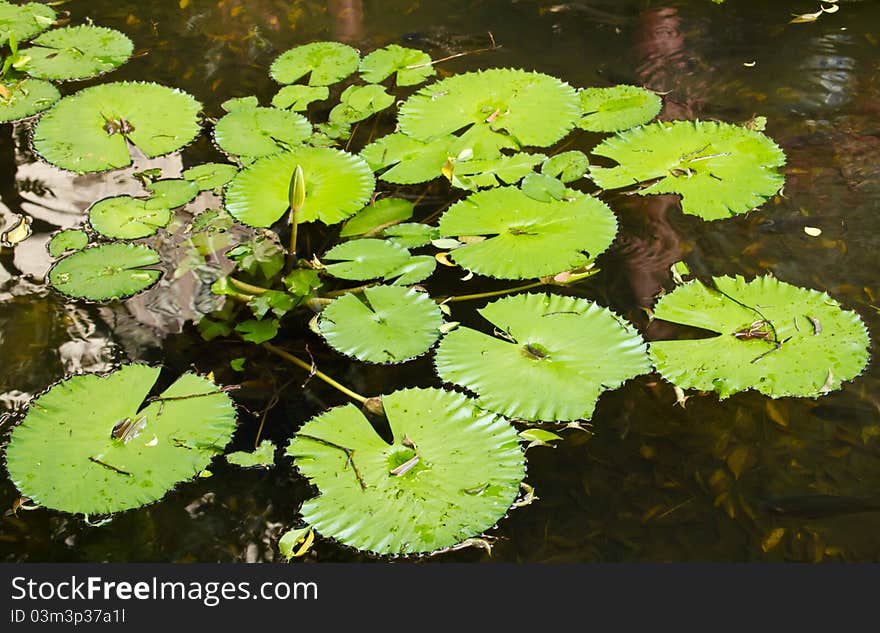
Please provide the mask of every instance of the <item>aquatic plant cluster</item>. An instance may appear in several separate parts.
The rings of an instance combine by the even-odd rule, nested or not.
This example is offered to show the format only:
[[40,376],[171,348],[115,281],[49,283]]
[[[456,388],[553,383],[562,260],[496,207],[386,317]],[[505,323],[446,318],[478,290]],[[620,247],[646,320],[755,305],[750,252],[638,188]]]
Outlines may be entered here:
[[[859,375],[868,362],[869,336],[860,318],[823,292],[793,286],[771,276],[694,279],[681,263],[669,271],[677,286],[658,300],[652,318],[713,334],[646,343],[636,326],[592,300],[565,295],[564,290],[599,272],[595,260],[613,244],[618,228],[614,212],[601,197],[606,190],[626,190],[635,195],[678,194],[683,212],[712,222],[751,211],[782,190],[785,156],[756,119],[745,125],[698,121],[653,122],[662,108],[661,96],[637,86],[577,89],[554,77],[520,69],[490,69],[436,78],[436,65],[425,52],[392,44],[365,55],[341,42],[315,42],[290,49],[275,59],[269,73],[281,86],[267,107],[251,95],[229,100],[211,135],[230,162],[192,166],[177,179],[143,171],[148,196],[117,195],[93,202],[84,227],[60,231],[50,241],[49,285],[72,299],[103,302],[127,299],[154,286],[169,270],[155,244],[180,210],[207,191],[223,203],[198,215],[183,229],[197,246],[246,226],[246,238],[222,241],[235,270],[214,280],[212,291],[226,302],[197,324],[205,341],[235,335],[337,387],[358,403],[333,408],[302,424],[284,451],[318,491],[301,509],[302,525],[282,536],[278,546],[288,558],[305,552],[316,533],[361,550],[384,555],[422,554],[460,548],[534,497],[525,480],[527,449],[563,439],[542,425],[589,421],[602,393],[655,370],[678,390],[714,391],[720,399],[751,388],[771,397],[820,397]],[[219,386],[212,377],[189,372],[155,395],[160,368],[130,363],[107,375],[71,375],[31,401],[6,447],[6,468],[21,494],[34,504],[62,512],[100,517],[155,502],[176,485],[201,474],[224,452],[236,428],[235,385]],[[53,82],[97,76],[125,63],[133,48],[122,33],[92,25],[52,28],[56,16],[47,5],[0,3],[0,42],[8,48],[0,79],[0,122],[33,119],[33,150],[48,163],[78,173],[109,171],[132,165],[133,151],[151,158],[181,150],[203,132],[202,106],[194,97],[174,88],[146,82],[107,82],[62,97]],[[451,389],[409,388],[367,399],[275,343],[293,320],[308,324],[336,353],[374,365],[401,364],[432,352],[437,376]],[[440,265],[499,280],[524,280],[525,284],[476,296],[432,297],[425,285]],[[419,202],[385,192],[441,179],[461,198],[434,216],[419,219]],[[354,127],[395,107],[395,130],[372,140],[357,154],[347,151]],[[276,448],[265,440],[254,451],[226,454],[227,462],[244,467],[273,466]],[[313,253],[300,237],[302,225],[340,226],[333,246]],[[609,135],[590,152],[564,151],[564,140],[577,129]],[[332,84],[348,81],[325,122],[308,119],[311,104],[330,100]],[[453,319],[462,303],[488,298],[470,328]],[[377,418],[390,427],[390,443],[373,428]]]

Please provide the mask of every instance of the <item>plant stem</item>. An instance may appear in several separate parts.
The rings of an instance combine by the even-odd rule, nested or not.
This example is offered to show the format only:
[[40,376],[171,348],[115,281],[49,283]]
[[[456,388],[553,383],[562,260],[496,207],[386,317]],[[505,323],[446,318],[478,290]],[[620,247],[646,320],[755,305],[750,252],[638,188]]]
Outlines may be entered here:
[[230,276],[227,278],[232,286],[236,287],[237,289],[252,295],[259,295],[264,294],[270,290],[266,288],[241,281]]
[[569,278],[563,281],[556,281],[551,277],[545,277],[536,282],[510,288],[489,292],[466,295],[458,295],[438,300],[439,303],[447,303],[467,301],[488,298],[510,294],[549,285],[565,286],[595,275],[599,269],[592,269],[584,272],[572,274]]
[[375,283],[370,283],[359,286],[350,288],[346,288],[328,292],[324,296],[328,298],[332,298],[342,296],[346,294],[355,293],[363,293],[367,289],[376,285]]
[[262,345],[266,350],[288,361],[309,372],[344,394],[362,404],[366,403],[368,399],[346,387],[329,376],[317,369],[311,364],[306,362],[292,354],[265,341]]

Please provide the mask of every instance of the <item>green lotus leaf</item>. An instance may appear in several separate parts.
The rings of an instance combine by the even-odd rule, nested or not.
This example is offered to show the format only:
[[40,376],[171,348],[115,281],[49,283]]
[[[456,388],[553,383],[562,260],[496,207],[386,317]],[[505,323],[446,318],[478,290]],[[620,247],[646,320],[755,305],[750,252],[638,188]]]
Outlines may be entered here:
[[421,83],[436,73],[430,55],[421,50],[403,47],[392,44],[369,53],[360,63],[360,72],[363,79],[369,83],[378,83],[396,73],[396,85],[401,86],[409,86]]
[[329,89],[325,86],[308,86],[297,84],[282,87],[273,97],[271,102],[273,107],[281,109],[288,109],[294,111],[306,111],[312,102],[323,101],[329,98]]
[[298,213],[299,223],[318,221],[328,224],[338,223],[352,215],[369,201],[375,186],[375,181],[368,165],[359,157],[331,148],[300,147],[292,151],[258,159],[254,164],[238,173],[227,187],[225,194],[225,205],[230,214],[241,222],[254,227],[268,227],[282,217],[289,208],[289,194],[290,182],[297,165],[302,166],[306,190],[305,203]]
[[476,193],[450,207],[439,220],[440,234],[447,237],[470,236],[485,236],[485,240],[474,242],[452,251],[451,258],[457,264],[476,273],[503,279],[522,279],[552,275],[586,266],[611,245],[617,230],[617,222],[613,213],[601,200],[569,189],[567,199],[544,202],[533,199],[515,187],[505,187]]
[[5,91],[0,90],[0,123],[4,123],[16,121],[38,114],[51,106],[61,98],[61,94],[55,86],[49,82],[33,79],[25,79],[23,80],[3,80],[0,84]]
[[148,246],[120,243],[112,243],[92,247],[76,252],[58,261],[50,270],[48,276],[49,283],[57,290],[68,296],[98,301],[126,298],[146,289],[156,282],[163,274],[155,268],[160,262],[159,254]]
[[229,113],[241,110],[253,109],[259,107],[259,101],[257,97],[253,95],[249,95],[247,96],[231,98],[221,103],[221,107],[225,112]]
[[682,194],[682,211],[708,220],[720,219],[748,211],[759,206],[769,197],[777,193],[784,184],[784,177],[778,170],[785,162],[785,155],[773,141],[760,132],[725,123],[678,121],[669,123],[657,123],[632,129],[607,139],[594,149],[593,153],[616,161],[620,165],[610,168],[592,166],[590,176],[602,188],[613,189],[650,181],[656,181],[636,192],[642,195],[672,193]]
[[868,363],[870,339],[864,324],[855,312],[842,309],[839,304],[825,293],[797,287],[765,275],[748,281],[739,276],[714,278],[718,291],[695,281],[682,285],[660,299],[654,308],[654,318],[717,332],[718,336],[693,340],[664,340],[651,343],[651,355],[660,375],[681,388],[717,392],[722,399],[741,391],[753,389],[772,397],[795,396],[816,397],[841,388],[841,383],[859,375]]
[[219,189],[231,181],[238,171],[237,167],[233,165],[221,163],[207,163],[185,170],[182,174],[182,178],[194,182],[198,187],[200,191]]
[[41,3],[34,2],[17,5],[5,1],[0,3],[0,45],[7,45],[10,33],[14,33],[15,39],[20,42],[31,38],[49,28],[56,21],[56,12],[50,7]]
[[596,132],[614,132],[631,128],[651,121],[662,109],[662,100],[656,93],[640,87],[627,85],[618,85],[613,87],[583,89],[579,94],[584,115],[577,125],[586,130]]
[[129,166],[131,159],[127,143],[131,143],[148,157],[155,157],[178,150],[193,140],[201,132],[197,117],[202,105],[187,93],[153,83],[125,82],[113,82],[90,87],[62,99],[45,114],[34,128],[33,147],[47,161],[61,168],[76,172],[104,171]]
[[296,113],[275,108],[256,107],[235,110],[227,114],[218,121],[214,130],[214,139],[218,146],[227,154],[233,156],[260,157],[294,149],[304,143],[312,135],[312,126],[306,118]]
[[54,234],[48,244],[47,248],[51,257],[56,258],[67,252],[74,251],[78,251],[84,248],[89,242],[89,237],[87,233],[80,229],[65,229]]
[[90,78],[111,71],[125,63],[132,54],[133,44],[128,37],[116,30],[92,25],[79,25],[50,30],[34,39],[31,46],[22,50],[21,54],[31,57],[25,69],[28,74],[36,78],[56,80],[69,80]]
[[199,194],[199,188],[197,184],[189,180],[181,179],[164,179],[147,184],[146,189],[151,192],[151,198],[146,201],[146,209],[153,209],[166,208],[172,209],[184,206],[193,200]]
[[627,380],[651,370],[646,345],[634,327],[610,311],[584,299],[551,294],[522,294],[498,299],[478,312],[495,327],[496,337],[463,326],[445,335],[436,352],[436,369],[442,379],[465,387],[479,396],[478,405],[509,417],[533,421],[569,421],[590,418],[602,391],[618,388]]
[[99,233],[109,238],[132,240],[154,235],[161,228],[167,226],[171,219],[171,213],[168,206],[160,205],[148,208],[147,200],[136,198],[126,195],[122,195],[103,199],[93,204],[88,211],[90,224]]
[[531,154],[524,152],[519,152],[511,156],[504,155],[491,159],[472,159],[461,161],[457,160],[449,161],[453,168],[451,181],[454,186],[475,192],[478,188],[495,187],[504,184],[514,184],[532,172],[535,167],[543,162],[547,157],[542,154]]
[[543,164],[541,168],[541,173],[553,177],[557,178],[564,183],[569,183],[584,177],[589,169],[589,160],[585,153],[575,150],[571,150],[554,155],[547,159]]
[[402,198],[385,198],[376,201],[372,204],[365,207],[344,223],[340,231],[340,238],[359,236],[376,231],[380,231],[385,227],[391,226],[412,218],[414,211],[414,204]]
[[531,173],[524,178],[521,187],[524,194],[533,199],[544,202],[551,202],[555,200],[562,200],[566,197],[568,190],[563,182],[545,174]]
[[360,154],[374,171],[386,170],[379,176],[382,180],[397,184],[414,184],[428,181],[441,176],[443,167],[450,157],[449,148],[456,139],[451,136],[444,136],[425,142],[401,133],[393,133],[381,138],[365,147]]
[[405,389],[382,397],[394,442],[386,444],[360,410],[351,404],[329,410],[306,423],[290,442],[286,453],[294,458],[295,467],[319,489],[320,495],[303,503],[301,517],[319,533],[352,547],[381,554],[419,554],[451,547],[494,526],[512,506],[525,473],[524,456],[514,429],[503,419],[477,409],[470,400],[461,395],[434,389]]
[[558,79],[544,74],[512,69],[491,69],[456,75],[422,88],[400,107],[399,124],[402,132],[420,140],[427,140],[446,134],[451,134],[471,125],[487,123],[493,130],[503,130],[522,145],[549,146],[563,138],[574,126],[582,114],[578,95],[572,87]]
[[349,293],[335,300],[323,310],[318,322],[318,328],[329,345],[341,353],[369,363],[398,363],[413,359],[427,352],[439,337],[443,318],[439,307],[426,293],[399,286],[373,286],[364,290],[362,299],[359,294]]
[[340,103],[333,108],[329,115],[329,122],[339,124],[350,124],[361,121],[390,106],[394,103],[394,97],[386,92],[384,87],[377,85],[369,85],[363,86],[351,85],[340,95]]
[[271,65],[270,74],[275,81],[282,84],[291,84],[308,74],[310,86],[326,86],[344,79],[357,70],[360,60],[358,51],[350,46],[336,42],[315,42],[290,49],[276,58]]
[[214,455],[221,452],[235,428],[236,413],[231,399],[207,378],[190,373],[181,376],[153,402],[141,408],[159,376],[160,368],[141,365],[128,365],[106,376],[91,374],[73,376],[59,383],[30,403],[25,419],[13,431],[6,457],[10,477],[20,492],[42,506],[71,513],[106,514],[139,507],[162,498],[174,486],[195,476],[207,466]]
[[238,324],[234,329],[240,333],[243,340],[257,344],[263,343],[273,339],[277,335],[279,328],[279,321],[275,319],[254,320],[252,319]]
[[242,467],[265,467],[272,466],[274,462],[276,447],[274,443],[268,440],[263,440],[253,452],[237,451],[226,455],[226,459],[228,463]]
[[409,249],[425,246],[431,243],[431,241],[439,237],[439,230],[435,227],[418,223],[401,223],[389,227],[381,231],[378,236],[383,237],[394,243],[401,245]]
[[386,240],[374,239],[359,239],[339,244],[325,253],[323,260],[337,263],[325,265],[326,272],[337,278],[360,281],[383,277],[407,264],[410,258],[409,251],[404,247]]
[[385,274],[383,279],[397,286],[404,286],[418,283],[430,277],[433,273],[436,267],[437,262],[435,258],[429,255],[422,255],[420,256],[412,256],[404,263],[390,272]]

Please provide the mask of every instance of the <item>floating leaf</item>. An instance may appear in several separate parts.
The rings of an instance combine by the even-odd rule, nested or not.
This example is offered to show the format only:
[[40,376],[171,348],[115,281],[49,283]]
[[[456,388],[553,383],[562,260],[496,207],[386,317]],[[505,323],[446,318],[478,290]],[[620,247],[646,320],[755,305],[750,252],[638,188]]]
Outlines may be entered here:
[[221,150],[231,156],[259,157],[294,149],[304,143],[312,135],[312,126],[306,118],[296,113],[275,108],[259,107],[237,109],[227,114],[218,121],[214,130],[214,139]]
[[189,180],[181,179],[162,179],[149,184],[145,187],[152,194],[146,205],[147,209],[166,208],[171,209],[181,207],[192,201],[199,194],[199,188],[197,184]]
[[[303,528],[288,530],[279,540],[278,544],[279,548],[279,553],[288,561],[292,558],[301,556],[308,551],[314,537],[314,532],[309,525]],[[301,542],[304,543],[299,549],[295,549]]]
[[319,533],[352,547],[381,554],[419,554],[453,546],[488,529],[503,518],[517,496],[525,472],[524,457],[515,431],[505,420],[479,410],[464,396],[435,389],[407,389],[381,397],[393,437],[391,445],[382,440],[359,408],[349,405],[335,408],[308,421],[292,439],[287,449],[299,471],[319,489],[320,495],[303,503],[301,514]]
[[472,191],[487,187],[494,187],[504,184],[515,184],[533,171],[535,167],[543,162],[547,157],[542,154],[532,154],[524,152],[519,152],[511,156],[503,155],[490,159],[451,160],[449,164],[451,168],[446,175],[454,186]]
[[419,84],[436,73],[430,55],[421,50],[403,47],[392,44],[369,53],[361,62],[360,71],[363,79],[369,83],[379,83],[391,75],[396,73],[396,85],[401,86],[407,86]]
[[451,134],[473,124],[487,124],[493,130],[503,130],[523,144],[542,147],[551,145],[565,136],[574,126],[581,114],[579,99],[573,88],[559,79],[543,74],[513,69],[492,69],[456,75],[422,88],[401,106],[399,118],[400,131],[420,140],[427,140],[446,134]]
[[133,44],[127,36],[117,30],[91,25],[79,25],[50,30],[34,39],[31,46],[22,50],[21,54],[30,57],[26,67],[27,74],[37,78],[56,80],[69,80],[90,78],[111,71],[125,63],[132,54]]
[[243,467],[254,467],[259,466],[266,467],[274,465],[274,458],[276,447],[273,442],[264,439],[253,452],[237,451],[226,455],[227,462],[231,464]]
[[259,107],[259,101],[257,97],[252,95],[247,96],[230,98],[221,104],[221,108],[228,113],[230,113],[241,110],[255,109]]
[[185,170],[182,174],[182,178],[194,182],[201,191],[216,189],[224,186],[235,176],[238,171],[237,167],[233,165],[221,163],[207,163]]
[[31,402],[24,420],[13,431],[6,457],[10,477],[21,492],[43,506],[72,513],[105,514],[139,507],[157,500],[177,484],[191,478],[206,467],[214,455],[222,451],[235,428],[235,410],[229,396],[208,379],[191,373],[184,374],[160,395],[160,400],[141,407],[159,376],[160,368],[141,365],[129,365],[106,376],[91,374],[73,376],[59,383]]
[[16,121],[32,116],[47,109],[60,99],[61,95],[57,88],[49,82],[32,79],[0,82],[0,123]]
[[358,294],[350,293],[335,300],[322,311],[319,321],[319,329],[329,345],[340,352],[366,362],[377,363],[398,363],[413,359],[428,351],[440,335],[439,329],[443,322],[442,314],[436,303],[425,293],[398,286],[375,286],[364,289],[363,300]]
[[383,230],[379,235],[394,243],[401,245],[409,249],[416,248],[430,244],[435,239],[439,237],[439,230],[435,227],[418,223],[401,223],[389,227]]
[[557,178],[564,183],[569,183],[584,177],[589,168],[589,160],[585,153],[575,150],[571,150],[554,155],[547,159],[543,164],[541,168],[541,173],[553,177]]
[[399,184],[414,184],[431,180],[440,176],[444,165],[450,157],[450,147],[457,140],[451,136],[444,136],[428,141],[421,141],[401,133],[394,133],[385,136],[370,144],[361,151],[361,155],[374,171],[386,170],[379,176],[384,181]]
[[640,87],[627,85],[619,85],[606,88],[591,88],[580,91],[579,94],[584,115],[577,125],[586,130],[596,132],[614,132],[631,128],[651,121],[662,109],[662,100],[656,93]]
[[326,272],[338,278],[350,280],[366,280],[382,277],[398,269],[407,263],[410,258],[409,251],[404,247],[385,240],[375,239],[359,239],[337,245],[325,253],[323,260],[340,263],[325,265]]
[[651,354],[657,368],[663,377],[681,388],[717,392],[722,399],[743,390],[754,389],[770,397],[799,396],[815,397],[840,388],[842,383],[859,375],[868,362],[869,336],[862,321],[855,312],[844,310],[825,293],[797,287],[768,276],[758,277],[748,282],[738,276],[714,278],[719,291],[711,290],[696,280],[681,286],[659,300],[654,309],[654,318],[717,332],[718,336],[693,340],[665,340],[652,343]]
[[315,221],[332,224],[342,221],[363,207],[371,197],[375,184],[371,171],[367,164],[360,158],[337,149],[302,147],[293,151],[262,158],[238,174],[226,188],[225,207],[236,219],[251,226],[268,227],[281,218],[289,208],[289,192],[290,182],[297,165],[302,166],[306,187],[305,205],[298,213],[299,223]]
[[427,279],[434,272],[437,262],[435,258],[428,255],[423,256],[412,256],[404,263],[399,267],[384,275],[384,280],[391,281],[394,285],[401,286],[415,284]]
[[18,41],[27,40],[44,31],[56,21],[56,14],[54,10],[45,4],[34,2],[17,5],[5,1],[0,3],[0,45],[6,45],[10,38],[10,33],[14,33],[14,37]]
[[33,145],[37,152],[47,161],[59,167],[76,172],[104,171],[128,166],[132,160],[126,143],[130,142],[148,157],[154,157],[176,151],[193,140],[201,132],[197,117],[202,106],[187,93],[153,83],[115,82],[90,87],[62,99],[40,119],[34,131]]
[[496,337],[463,326],[445,335],[436,352],[436,369],[442,379],[465,387],[478,395],[480,406],[510,417],[533,421],[568,421],[591,418],[600,393],[619,386],[629,379],[650,371],[646,345],[634,327],[608,310],[588,300],[551,294],[522,294],[499,299],[479,311],[495,328]]
[[158,253],[147,246],[121,243],[111,243],[88,248],[72,254],[58,261],[49,272],[48,278],[51,285],[57,290],[72,297],[101,301],[126,298],[148,288],[162,276],[162,272],[154,268],[161,261]]
[[48,244],[48,252],[54,259],[69,251],[78,251],[84,248],[88,244],[89,240],[88,234],[84,231],[80,229],[67,229],[55,233]]
[[563,200],[566,196],[568,191],[564,184],[559,180],[553,177],[543,174],[531,173],[523,180],[521,187],[524,194],[533,199],[544,202],[551,202],[555,200]]
[[312,102],[325,100],[329,98],[329,89],[324,86],[308,86],[297,84],[282,87],[273,97],[271,102],[273,107],[283,109],[287,109],[298,112],[301,111],[306,111]]
[[357,49],[337,42],[315,42],[290,49],[276,58],[271,65],[270,72],[273,79],[282,84],[291,84],[308,74],[310,86],[326,86],[344,79],[357,70],[360,60]]
[[657,123],[633,129],[607,139],[594,149],[593,153],[616,161],[620,164],[614,168],[591,167],[590,175],[600,187],[611,189],[630,186],[641,182],[656,181],[636,191],[641,195],[675,193],[682,194],[682,211],[709,220],[720,219],[751,210],[779,191],[785,179],[777,170],[786,161],[783,152],[772,140],[759,132],[725,123],[677,121],[669,123]]
[[361,121],[378,112],[387,108],[394,103],[394,97],[386,92],[382,86],[374,85],[361,86],[357,85],[351,85],[340,95],[340,103],[333,108],[329,115],[329,122],[339,124],[350,124]]
[[243,340],[257,344],[271,340],[277,335],[279,327],[279,321],[276,319],[266,319],[262,320],[249,320],[238,324],[234,329],[241,334]]
[[155,234],[159,228],[167,226],[171,219],[171,213],[167,205],[158,205],[148,208],[146,200],[136,198],[126,195],[122,195],[103,199],[93,204],[88,213],[91,226],[99,233],[106,237],[118,239],[138,239]]
[[480,274],[505,279],[520,279],[546,276],[586,266],[611,245],[617,230],[616,217],[601,200],[570,190],[568,194],[571,199],[543,202],[533,199],[514,186],[476,193],[457,203],[444,213],[439,222],[440,234],[447,237],[468,236],[484,236],[488,239],[466,245],[453,251],[450,256],[459,265]]
[[341,228],[340,237],[354,237],[374,232],[378,232],[387,227],[395,225],[411,218],[414,212],[414,204],[402,198],[385,198],[365,207],[347,221]]

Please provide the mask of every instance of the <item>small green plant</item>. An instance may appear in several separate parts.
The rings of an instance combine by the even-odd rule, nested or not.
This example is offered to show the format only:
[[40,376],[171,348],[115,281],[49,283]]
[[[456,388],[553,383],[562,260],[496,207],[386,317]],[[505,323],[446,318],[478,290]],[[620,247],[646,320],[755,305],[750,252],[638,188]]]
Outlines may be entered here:
[[[658,301],[653,318],[715,331],[714,338],[645,342],[634,325],[586,297],[578,283],[594,275],[617,233],[617,218],[602,196],[606,189],[681,194],[683,211],[713,221],[752,210],[782,189],[784,154],[763,132],[732,124],[700,121],[650,122],[660,110],[661,97],[636,85],[578,89],[553,76],[519,69],[490,69],[453,75],[413,90],[435,75],[435,64],[425,52],[392,45],[366,55],[340,42],[317,42],[290,49],[272,63],[270,73],[282,86],[267,107],[249,94],[227,101],[211,133],[230,162],[196,165],[174,180],[153,172],[137,174],[148,193],[99,199],[89,208],[89,228],[58,233],[48,248],[57,260],[48,276],[49,285],[71,298],[112,302],[144,291],[170,272],[161,252],[170,225],[188,239],[197,253],[221,250],[231,269],[211,285],[222,306],[196,324],[206,342],[228,337],[253,344],[253,355],[270,353],[337,389],[356,404],[334,407],[299,425],[283,452],[319,492],[301,507],[302,524],[282,537],[279,546],[286,557],[301,556],[317,534],[381,555],[426,554],[465,545],[535,496],[525,482],[526,450],[565,438],[533,422],[571,426],[590,419],[604,392],[655,369],[677,388],[717,392],[721,398],[751,387],[771,396],[821,396],[858,375],[867,363],[868,334],[857,314],[843,310],[827,295],[771,279],[715,278],[713,286],[686,282]],[[107,376],[71,376],[32,401],[6,449],[8,469],[20,492],[47,508],[82,514],[110,514],[157,500],[174,485],[205,473],[213,456],[224,451],[236,424],[229,392],[209,378],[187,373],[159,396],[148,397],[160,370],[128,364]],[[173,87],[138,82],[104,83],[61,97],[48,79],[69,79],[111,70],[131,55],[127,37],[96,26],[48,30],[20,52],[16,41],[36,36],[52,10],[0,3],[0,32],[10,51],[4,66],[0,116],[10,121],[49,108],[34,126],[34,149],[51,164],[80,173],[128,167],[131,144],[150,157],[181,150],[202,132],[201,103]],[[432,351],[438,380],[464,391],[412,387],[387,394],[361,395],[290,350],[308,325],[330,348],[357,361],[378,365],[405,363]],[[485,292],[453,295],[433,283],[438,268],[520,283]],[[583,151],[565,150],[568,135],[577,130],[611,134],[591,152],[618,164],[599,167]],[[226,461],[244,467],[268,467],[276,463],[276,446],[264,440],[254,451],[229,453]],[[203,193],[223,202],[184,222],[178,212]],[[421,182],[448,195],[448,206],[425,212]],[[228,361],[240,375],[250,372],[249,354]],[[335,101],[324,121],[314,116],[314,102]],[[372,425],[389,427],[389,442]],[[23,98],[43,92],[39,105]]]

